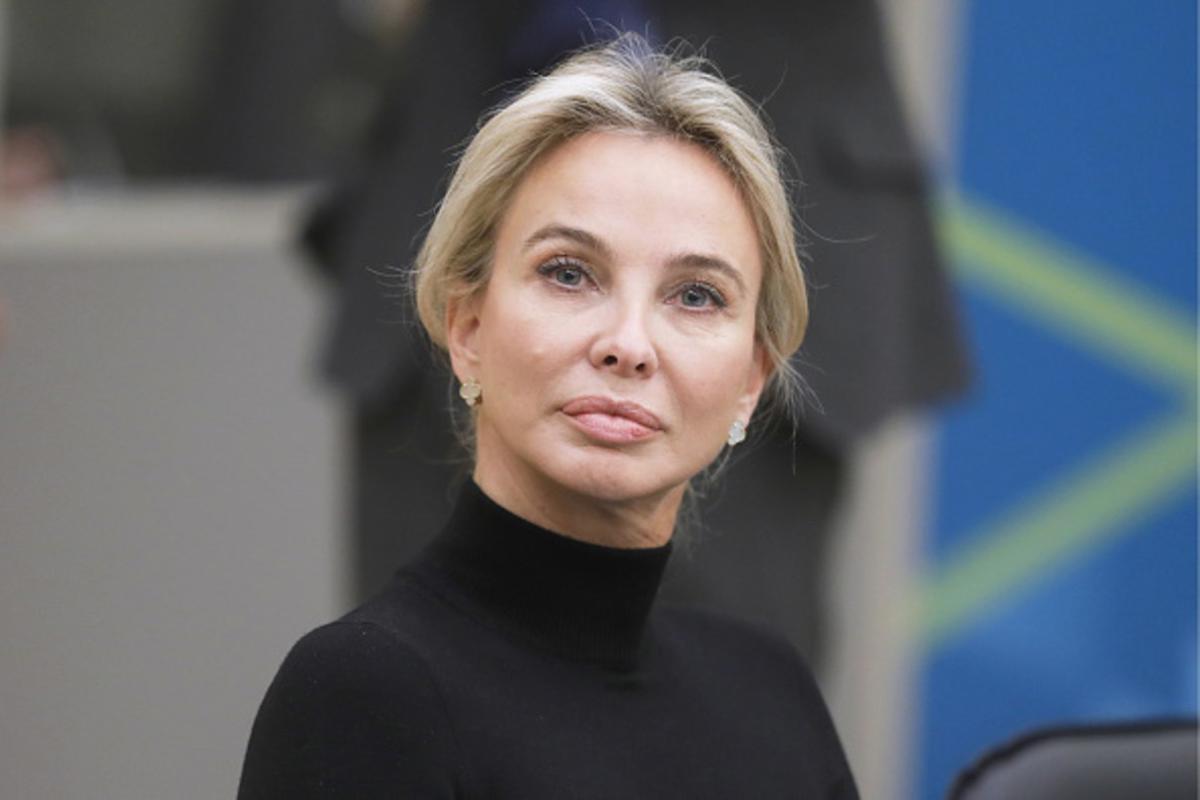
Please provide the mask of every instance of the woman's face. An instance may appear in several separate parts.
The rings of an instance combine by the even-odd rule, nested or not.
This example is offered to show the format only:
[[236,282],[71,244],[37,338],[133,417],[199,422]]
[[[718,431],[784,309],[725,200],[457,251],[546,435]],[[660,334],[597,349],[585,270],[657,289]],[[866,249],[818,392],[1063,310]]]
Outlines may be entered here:
[[755,336],[755,313],[762,272],[755,227],[736,187],[714,158],[698,146],[665,137],[621,132],[597,132],[575,137],[539,159],[518,186],[497,231],[490,282],[480,296],[450,305],[448,327],[453,367],[459,379],[475,378],[483,389],[477,416],[477,481],[544,505],[584,498],[614,503],[681,497],[685,483],[718,455],[733,421],[748,422],[764,382],[767,364]]

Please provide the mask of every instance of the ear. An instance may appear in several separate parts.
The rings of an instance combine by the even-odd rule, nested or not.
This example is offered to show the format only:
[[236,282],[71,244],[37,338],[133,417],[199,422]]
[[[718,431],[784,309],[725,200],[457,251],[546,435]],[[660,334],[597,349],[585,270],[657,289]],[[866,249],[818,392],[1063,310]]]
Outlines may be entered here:
[[461,383],[470,378],[478,378],[479,364],[479,354],[477,348],[482,293],[476,292],[466,296],[454,295],[447,301],[445,320],[446,342],[453,372]]
[[738,402],[738,419],[748,424],[753,414],[766,383],[773,371],[773,367],[766,349],[761,342],[756,338],[753,350],[752,360],[743,393]]

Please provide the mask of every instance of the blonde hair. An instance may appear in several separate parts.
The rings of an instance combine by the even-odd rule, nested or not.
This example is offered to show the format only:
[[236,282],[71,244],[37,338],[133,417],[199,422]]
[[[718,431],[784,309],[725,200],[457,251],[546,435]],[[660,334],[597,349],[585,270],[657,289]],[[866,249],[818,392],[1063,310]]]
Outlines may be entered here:
[[496,230],[517,186],[538,157],[575,136],[591,131],[620,130],[668,136],[699,145],[715,157],[741,191],[757,230],[764,272],[756,312],[756,334],[773,368],[769,392],[788,411],[795,412],[801,383],[788,360],[802,342],[808,318],[805,284],[781,163],[781,154],[755,107],[719,76],[703,56],[656,51],[642,37],[626,32],[610,42],[576,52],[546,75],[534,79],[522,92],[487,116],[461,156],[416,260],[416,300],[419,317],[433,343],[446,349],[445,315],[448,301],[468,297],[485,289],[489,278]]

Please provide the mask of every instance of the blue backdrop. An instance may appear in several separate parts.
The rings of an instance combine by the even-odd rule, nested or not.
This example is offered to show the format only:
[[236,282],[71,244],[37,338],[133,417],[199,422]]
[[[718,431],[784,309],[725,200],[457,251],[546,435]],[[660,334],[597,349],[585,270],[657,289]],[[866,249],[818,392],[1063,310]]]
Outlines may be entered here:
[[957,158],[940,210],[941,229],[954,264],[979,370],[979,382],[968,399],[945,415],[939,436],[937,510],[924,550],[926,572],[914,630],[922,652],[915,797],[941,798],[954,774],[983,749],[1032,726],[1057,722],[1197,713],[1196,369],[1196,10],[1194,2],[979,0],[966,4],[962,41]]

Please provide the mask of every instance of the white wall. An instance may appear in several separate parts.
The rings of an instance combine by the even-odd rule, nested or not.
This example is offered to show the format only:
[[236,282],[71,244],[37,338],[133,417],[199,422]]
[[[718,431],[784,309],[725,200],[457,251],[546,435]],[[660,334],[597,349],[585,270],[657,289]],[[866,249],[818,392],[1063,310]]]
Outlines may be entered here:
[[336,544],[340,444],[333,400],[318,395],[310,365],[319,312],[317,292],[284,247],[297,195],[161,192],[58,200],[0,215],[0,289],[7,325],[0,351],[0,760],[0,795],[15,798],[210,798],[233,796],[249,726],[263,691],[288,646],[304,629],[337,613],[342,563]]

